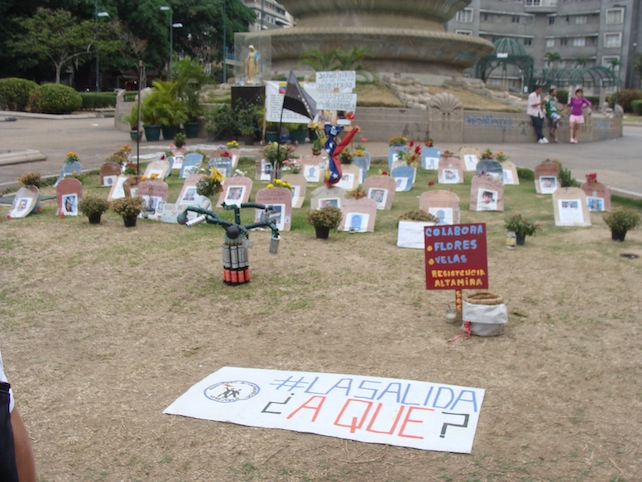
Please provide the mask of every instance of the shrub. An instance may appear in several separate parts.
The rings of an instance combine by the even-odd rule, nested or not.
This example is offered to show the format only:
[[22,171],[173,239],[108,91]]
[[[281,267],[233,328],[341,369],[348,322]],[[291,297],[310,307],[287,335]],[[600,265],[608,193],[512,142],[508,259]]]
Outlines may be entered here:
[[403,213],[398,219],[398,221],[406,220],[413,221],[431,222],[435,223],[439,222],[439,218],[432,214],[420,209],[416,210],[410,210]]
[[80,94],[82,101],[82,110],[93,110],[103,108],[108,108],[115,107],[116,101],[116,93],[104,93],[84,92]]
[[34,82],[26,79],[16,78],[7,78],[3,79],[0,79],[0,108],[5,110],[20,111],[26,110],[30,97],[36,90],[39,86]]
[[[618,98],[618,102],[622,107],[625,112],[632,112],[632,101],[642,99],[642,90],[624,89],[619,94]],[[616,94],[614,93],[609,96],[608,104],[612,107],[614,106],[615,98]]]
[[205,129],[211,134],[213,139],[219,139],[233,136],[238,130],[237,116],[229,104],[220,104],[205,114]]
[[561,104],[565,105],[568,103],[569,91],[564,89],[558,89],[557,92],[557,96],[558,100]]
[[97,215],[102,214],[108,210],[109,206],[109,202],[105,199],[90,195],[86,195],[80,202],[78,206],[81,212],[87,216]]
[[30,100],[30,107],[38,112],[50,114],[66,114],[80,109],[82,105],[82,99],[79,93],[70,87],[62,84],[46,84],[39,87],[33,94]]
[[638,115],[642,115],[642,99],[636,99],[631,102],[632,108],[632,112]]
[[309,210],[306,214],[306,216],[308,223],[315,227],[326,227],[330,229],[337,229],[340,224],[342,217],[342,211],[338,207],[330,206],[324,206],[319,209],[313,210]]

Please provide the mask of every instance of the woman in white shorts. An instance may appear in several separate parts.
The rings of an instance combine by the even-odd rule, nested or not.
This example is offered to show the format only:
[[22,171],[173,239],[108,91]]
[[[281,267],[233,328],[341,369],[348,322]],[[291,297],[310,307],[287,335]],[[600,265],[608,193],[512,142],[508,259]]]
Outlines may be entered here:
[[575,92],[575,96],[569,98],[568,104],[570,111],[569,124],[570,122],[570,143],[577,144],[577,131],[579,130],[579,126],[585,122],[583,111],[584,106],[590,107],[591,103],[588,99],[584,98],[582,89],[578,88]]

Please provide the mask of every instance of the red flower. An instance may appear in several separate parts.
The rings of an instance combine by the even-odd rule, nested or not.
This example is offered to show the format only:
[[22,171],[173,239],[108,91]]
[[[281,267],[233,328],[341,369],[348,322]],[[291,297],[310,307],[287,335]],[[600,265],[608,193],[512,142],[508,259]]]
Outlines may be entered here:
[[367,139],[365,137],[361,137],[361,142],[365,143],[366,141],[367,143]]
[[431,180],[431,181],[428,182],[428,186],[432,186],[436,183],[435,182]]
[[418,144],[415,148],[415,154],[420,155],[421,153],[421,146],[419,145]]

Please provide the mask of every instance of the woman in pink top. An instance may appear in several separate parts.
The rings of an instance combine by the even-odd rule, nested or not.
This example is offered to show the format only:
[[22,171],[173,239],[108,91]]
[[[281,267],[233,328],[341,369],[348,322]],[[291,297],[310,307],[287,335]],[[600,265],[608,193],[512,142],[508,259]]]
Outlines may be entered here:
[[584,106],[590,107],[591,103],[589,100],[583,97],[583,90],[579,87],[575,92],[575,96],[569,98],[568,104],[570,111],[569,124],[570,122],[570,142],[577,144],[577,132],[579,129],[579,125],[585,122],[583,111]]

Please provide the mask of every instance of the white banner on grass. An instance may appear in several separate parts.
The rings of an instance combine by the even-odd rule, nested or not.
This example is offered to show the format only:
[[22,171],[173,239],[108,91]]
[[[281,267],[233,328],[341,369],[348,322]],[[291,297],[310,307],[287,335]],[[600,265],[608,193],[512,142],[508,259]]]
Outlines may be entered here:
[[224,367],[194,385],[167,408],[163,413],[251,426],[292,430],[366,442],[388,444],[427,450],[467,453],[471,452],[484,394],[483,389],[408,380],[352,375]]

